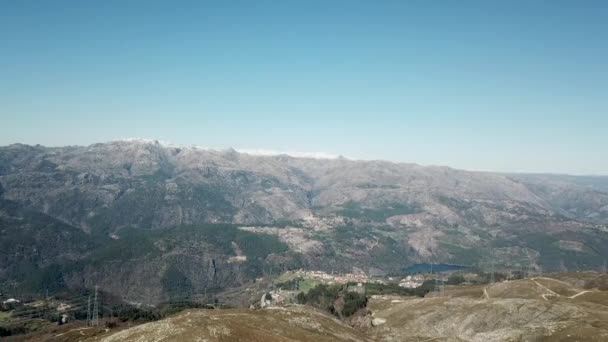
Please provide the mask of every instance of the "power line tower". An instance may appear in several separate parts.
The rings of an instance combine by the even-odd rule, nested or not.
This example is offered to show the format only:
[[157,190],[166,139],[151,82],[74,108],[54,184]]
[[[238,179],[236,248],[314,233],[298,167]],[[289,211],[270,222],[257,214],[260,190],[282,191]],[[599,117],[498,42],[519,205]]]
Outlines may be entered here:
[[87,312],[87,319],[86,324],[87,326],[91,326],[91,297],[89,293],[88,297]]
[[437,285],[437,281],[438,273],[434,275],[433,271],[434,259],[434,255],[432,245],[433,242],[431,241],[430,251],[431,255],[430,264],[430,270],[431,276],[433,280],[433,286],[432,291],[434,296],[440,296],[440,289]]
[[99,326],[99,319],[98,314],[99,310],[98,303],[98,287],[97,285],[95,286],[94,299],[93,319],[93,325],[98,326]]
[[271,291],[274,291],[274,282],[272,276],[272,265],[269,265],[269,276]]

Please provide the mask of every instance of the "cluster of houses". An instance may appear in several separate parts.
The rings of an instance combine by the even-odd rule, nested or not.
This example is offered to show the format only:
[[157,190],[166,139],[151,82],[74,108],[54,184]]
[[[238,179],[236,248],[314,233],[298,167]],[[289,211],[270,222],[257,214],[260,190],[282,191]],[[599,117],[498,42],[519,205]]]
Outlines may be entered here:
[[[340,284],[355,283],[359,284],[374,283],[387,284],[383,279],[371,278],[366,274],[362,272],[356,273],[339,274],[335,275],[320,271],[315,271],[299,270],[294,272],[294,275],[299,277],[318,280],[324,283],[331,284],[335,283]],[[416,288],[422,285],[424,281],[424,276],[420,274],[415,275],[410,275],[398,281],[398,286],[406,288]],[[390,284],[397,281],[390,276],[388,280]]]
[[336,283],[340,284],[353,283],[360,283],[383,282],[380,280],[371,278],[366,274],[362,272],[356,273],[350,273],[334,275],[321,271],[311,271],[299,270],[294,272],[295,275],[300,277],[305,278],[320,280],[324,282],[329,284]]
[[416,288],[422,285],[424,281],[424,277],[421,275],[408,275],[407,277],[400,280],[399,283],[399,287],[408,288]]

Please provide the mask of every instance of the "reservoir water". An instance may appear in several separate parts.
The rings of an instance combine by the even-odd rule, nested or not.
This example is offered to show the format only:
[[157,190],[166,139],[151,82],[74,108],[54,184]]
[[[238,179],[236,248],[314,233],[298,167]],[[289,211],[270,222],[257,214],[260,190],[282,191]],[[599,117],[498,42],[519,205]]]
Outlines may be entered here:
[[463,270],[469,268],[469,266],[459,265],[445,264],[439,263],[441,264],[420,263],[422,264],[415,264],[408,267],[404,269],[404,272],[409,274],[422,273],[430,273],[431,271],[436,272],[442,272]]

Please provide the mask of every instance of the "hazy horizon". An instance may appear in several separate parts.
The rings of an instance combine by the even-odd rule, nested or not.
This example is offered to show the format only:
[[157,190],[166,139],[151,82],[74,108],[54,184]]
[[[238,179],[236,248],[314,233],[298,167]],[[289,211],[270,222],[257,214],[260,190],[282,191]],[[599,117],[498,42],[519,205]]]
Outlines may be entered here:
[[88,144],[47,145],[43,144],[29,144],[21,142],[15,142],[0,146],[1,147],[9,146],[15,144],[22,144],[32,146],[38,145],[43,147],[56,148],[71,146],[77,146],[84,147],[99,144],[118,142],[138,142],[152,143],[156,142],[165,147],[194,148],[217,151],[221,152],[232,149],[240,153],[259,156],[271,156],[286,155],[297,158],[328,159],[332,159],[345,158],[352,161],[379,161],[408,164],[414,164],[426,167],[446,167],[466,171],[511,174],[528,174],[532,175],[565,176],[598,177],[608,177],[608,174],[586,174],[564,173],[548,171],[532,171],[520,170],[508,171],[477,169],[460,168],[445,164],[424,164],[409,160],[396,160],[376,158],[363,158],[336,153],[331,153],[320,151],[298,151],[274,150],[234,146],[209,146],[194,144],[177,144],[172,142],[155,139],[130,137],[132,138],[121,138],[104,141],[99,141]]

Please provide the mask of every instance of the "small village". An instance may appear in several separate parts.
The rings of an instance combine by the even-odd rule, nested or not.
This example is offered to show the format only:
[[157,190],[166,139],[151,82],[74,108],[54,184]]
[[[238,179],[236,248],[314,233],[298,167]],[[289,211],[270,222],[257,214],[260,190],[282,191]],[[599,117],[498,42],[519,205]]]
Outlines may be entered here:
[[330,285],[335,284],[344,284],[353,283],[362,284],[373,283],[385,285],[391,283],[397,283],[400,287],[409,288],[416,288],[422,285],[425,279],[423,275],[409,275],[404,278],[400,279],[392,277],[387,277],[383,278],[377,277],[371,277],[363,272],[350,273],[334,274],[330,274],[323,271],[312,271],[299,269],[301,270],[291,271],[292,277],[298,278],[315,280],[321,283]]
[[[304,292],[319,285],[344,285],[345,292],[355,292],[362,295],[366,295],[367,287],[372,284],[383,286],[397,286],[401,288],[415,289],[423,285],[424,281],[429,279],[422,274],[408,275],[404,277],[372,277],[362,271],[350,273],[333,274],[318,270],[300,270],[286,272],[273,280],[272,284],[272,289],[262,294],[259,301],[250,305],[250,309],[259,308],[263,308],[271,306],[280,306],[292,304],[297,302],[296,297],[299,293]],[[434,274],[435,279],[443,278],[438,274]]]
[[322,281],[323,283],[332,284],[362,283],[375,282],[383,282],[378,279],[372,279],[366,274],[362,272],[355,273],[335,274],[329,274],[325,272],[321,271],[316,271],[298,270],[293,272],[296,277],[300,277],[306,279],[308,278]]

